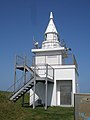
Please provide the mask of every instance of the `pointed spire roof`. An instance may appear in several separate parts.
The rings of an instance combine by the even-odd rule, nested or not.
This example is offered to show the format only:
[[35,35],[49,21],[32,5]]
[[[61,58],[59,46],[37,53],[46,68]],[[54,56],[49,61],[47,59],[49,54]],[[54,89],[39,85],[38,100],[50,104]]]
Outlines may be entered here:
[[53,19],[53,15],[51,11],[50,15],[50,19]]
[[49,23],[45,32],[45,34],[50,33],[54,33],[58,34],[58,33],[55,26],[53,19],[54,19],[53,16],[52,11],[50,14],[50,19]]

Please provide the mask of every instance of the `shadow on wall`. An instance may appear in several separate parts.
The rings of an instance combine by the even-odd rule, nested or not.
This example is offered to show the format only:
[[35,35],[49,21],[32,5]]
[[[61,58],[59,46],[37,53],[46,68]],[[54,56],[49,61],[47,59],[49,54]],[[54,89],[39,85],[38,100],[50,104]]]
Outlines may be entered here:
[[[45,83],[39,82],[38,82],[36,86],[36,93],[39,98],[39,100],[38,100],[41,104],[45,105]],[[48,96],[47,99],[47,105],[50,106],[51,106],[51,101],[52,103],[51,99],[52,100],[53,86],[53,83],[48,83],[48,88],[47,93],[48,91],[47,96]]]

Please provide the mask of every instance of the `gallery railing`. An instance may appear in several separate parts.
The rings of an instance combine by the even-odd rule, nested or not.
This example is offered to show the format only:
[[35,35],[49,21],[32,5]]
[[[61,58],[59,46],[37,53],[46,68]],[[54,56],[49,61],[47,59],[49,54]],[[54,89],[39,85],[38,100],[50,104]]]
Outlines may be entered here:
[[35,66],[35,73],[39,75],[41,77],[46,77],[47,75],[47,77],[52,79],[53,81],[54,79],[54,68],[51,66],[47,64],[37,64],[39,65],[34,65],[33,68],[33,70]]
[[73,54],[63,54],[62,57],[62,65],[75,65],[78,70],[78,66],[75,56]]
[[[39,55],[35,57],[34,56],[32,61],[36,61],[35,62],[37,64],[49,64],[50,66],[57,65],[75,65],[78,70],[78,66],[75,56],[72,54],[65,54],[67,53],[59,54],[60,53],[53,55],[49,54],[51,55]],[[32,63],[33,65],[34,62]]]

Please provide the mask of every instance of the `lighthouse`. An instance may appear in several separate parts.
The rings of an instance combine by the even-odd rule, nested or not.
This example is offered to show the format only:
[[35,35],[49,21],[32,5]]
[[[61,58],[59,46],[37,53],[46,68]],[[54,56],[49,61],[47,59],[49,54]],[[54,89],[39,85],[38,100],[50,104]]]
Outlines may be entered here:
[[[42,82],[43,83],[39,82],[36,86],[36,98],[38,95],[38,100],[39,98],[42,102],[42,104],[45,104],[45,100],[47,100],[47,105],[50,106],[74,106],[74,94],[78,92],[78,66],[74,55],[69,52],[70,49],[65,46],[62,46],[61,44],[60,37],[54,22],[54,17],[52,11],[50,14],[48,26],[47,27],[44,34],[44,39],[42,42],[42,47],[38,49],[33,49],[31,50],[34,55],[34,60],[36,68],[36,70],[39,76],[42,77],[44,76],[46,72],[46,67],[43,65],[47,65],[50,66],[48,70],[48,74],[47,77],[51,77],[53,78],[52,82],[47,82],[47,89],[46,91],[45,84]],[[52,67],[54,71],[52,73],[52,69],[51,69]],[[40,70],[41,69],[43,70]],[[47,94],[46,93],[47,92]]]
[[[60,36],[55,25],[54,21],[54,17],[52,11],[50,14],[49,21],[44,34],[44,39],[42,42],[42,46],[40,49],[38,46],[38,42],[35,42],[35,48],[30,51],[34,54],[34,55],[32,63],[34,63],[30,66],[28,65],[26,59],[26,57],[24,58],[20,56],[16,56],[15,68],[14,81],[14,90],[12,95],[10,98],[10,100],[15,102],[21,97],[23,98],[22,101],[22,105],[24,105],[24,98],[24,94],[30,91],[30,96],[29,98],[30,106],[33,105],[33,109],[34,109],[36,105],[41,105],[45,106],[45,109],[47,109],[47,106],[67,106],[69,107],[74,106],[74,94],[78,92],[78,65],[75,56],[69,52],[71,49],[67,47],[63,44],[63,46],[61,43]],[[16,78],[16,72],[17,72],[19,71],[23,72],[23,76],[18,80]],[[20,85],[18,84],[19,82],[20,84]],[[28,76],[29,74],[29,78]]]

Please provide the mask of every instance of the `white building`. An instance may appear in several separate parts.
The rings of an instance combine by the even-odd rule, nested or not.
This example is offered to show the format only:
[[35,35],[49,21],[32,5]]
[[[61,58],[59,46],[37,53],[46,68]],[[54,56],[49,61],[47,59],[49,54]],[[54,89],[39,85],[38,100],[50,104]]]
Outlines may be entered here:
[[[36,42],[36,48],[34,49],[32,49],[32,53],[34,53],[34,62],[33,66],[29,67],[26,63],[27,62],[23,62],[23,58],[19,57],[18,56],[19,62],[16,60],[15,70],[14,83],[14,94],[9,99],[15,102],[16,101],[28,91],[30,90],[30,105],[34,105],[33,106],[34,109],[36,104],[41,104],[45,105],[45,109],[47,109],[47,106],[74,106],[74,93],[77,93],[78,91],[78,66],[76,61],[74,55],[68,53],[70,49],[66,47],[61,45],[58,31],[57,30],[54,23],[54,20],[52,12],[50,14],[50,18],[49,23],[45,32],[45,38],[43,42],[42,43],[42,48],[38,48],[38,44]],[[24,82],[17,90],[16,87],[16,69],[18,69],[22,71],[24,71]],[[32,74],[28,81],[26,80],[26,76],[28,71]],[[24,97],[23,97],[23,101],[24,101]],[[19,61],[22,60],[22,62]]]
[[[69,54],[69,48],[64,47],[64,46],[62,47],[60,43],[59,33],[58,33],[54,23],[54,20],[52,12],[50,14],[50,18],[49,23],[45,32],[45,38],[43,42],[42,43],[42,48],[38,49],[32,49],[32,51],[35,55],[35,61],[36,69],[39,75],[39,76],[43,77],[43,75],[41,75],[46,73],[45,68],[46,70],[45,66],[47,63],[49,67],[50,65],[54,70],[54,74],[51,69],[50,71],[51,68],[48,67],[48,73],[49,73],[48,77],[52,77],[52,81],[54,82],[48,82],[47,87],[47,105],[52,106],[74,106],[74,92],[75,94],[78,90],[78,68],[74,55]],[[44,105],[45,101],[45,84],[44,84],[41,82],[39,82],[36,86],[36,93],[39,98],[42,102]]]

